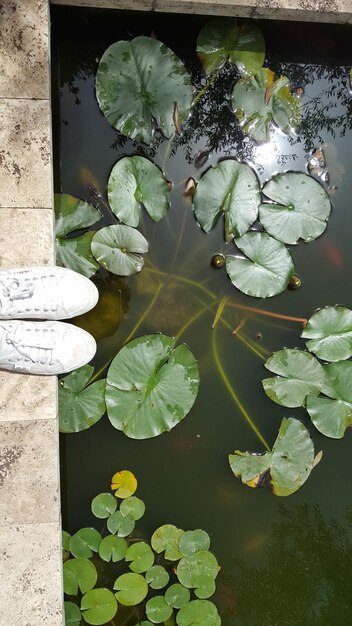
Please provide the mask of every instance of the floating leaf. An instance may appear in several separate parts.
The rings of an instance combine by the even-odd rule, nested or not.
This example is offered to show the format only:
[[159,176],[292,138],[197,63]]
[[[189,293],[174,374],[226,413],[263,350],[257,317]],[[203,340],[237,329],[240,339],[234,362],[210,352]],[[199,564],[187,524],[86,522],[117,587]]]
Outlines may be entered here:
[[129,41],[120,41],[111,45],[105,52],[99,63],[96,80],[96,93],[99,106],[111,125],[132,139],[150,144],[152,140],[154,128],[154,121],[168,139],[176,132],[174,113],[176,104],[180,123],[185,121],[190,111],[193,95],[190,77],[180,59],[166,46],[154,38],[141,36]]
[[76,596],[80,588],[81,593],[85,593],[93,588],[97,580],[97,573],[95,567],[92,562],[87,559],[81,559],[71,559],[65,562],[63,566],[63,572],[64,592],[68,595]]
[[238,69],[243,76],[250,76],[254,74],[262,67],[265,56],[265,43],[264,38],[259,28],[253,24],[244,24],[239,28],[236,19],[227,17],[209,21],[200,32],[197,39],[197,53],[204,68],[206,74],[210,74],[224,63],[228,58],[232,64],[236,64]]
[[116,498],[109,493],[102,493],[94,497],[92,501],[91,508],[94,515],[99,519],[105,519],[109,517],[113,513],[114,513],[117,507],[117,503]]
[[262,191],[268,198],[275,202],[262,204],[259,209],[259,219],[266,231],[278,240],[288,244],[295,244],[301,238],[307,242],[315,239],[321,235],[326,228],[331,209],[331,204],[328,194],[320,183],[306,174],[297,172],[289,172],[273,176],[268,183],[264,185]]
[[173,612],[172,607],[167,604],[163,596],[155,596],[147,601],[146,606],[146,613],[148,618],[152,623],[157,624],[162,623],[169,619]]
[[267,233],[251,231],[234,241],[236,245],[248,258],[226,256],[226,269],[231,281],[239,290],[248,295],[256,297],[271,297],[281,292],[286,288],[290,278],[294,272],[294,267],[291,255],[284,244],[271,237]]
[[114,584],[114,590],[119,590],[116,594],[117,600],[122,604],[126,606],[134,606],[144,600],[148,592],[148,586],[146,580],[142,575],[133,573],[127,573],[118,577]]
[[165,594],[165,599],[168,604],[172,607],[176,609],[180,609],[188,604],[191,595],[189,589],[183,585],[179,583],[175,583],[168,588]]
[[324,370],[320,363],[310,354],[297,349],[285,349],[274,353],[265,363],[265,367],[278,376],[265,379],[262,382],[265,392],[271,400],[281,405],[288,407],[295,407],[304,406],[307,395],[318,396],[323,386],[324,378]]
[[184,556],[189,556],[199,551],[204,550],[208,550],[210,546],[210,539],[208,534],[204,530],[198,529],[197,530],[185,532],[180,538],[179,543],[179,548],[181,552]]
[[154,565],[145,573],[146,580],[149,585],[152,589],[159,589],[164,588],[168,584],[169,580],[169,574],[163,566],[159,565]]
[[169,205],[169,193],[167,182],[162,173],[156,165],[141,155],[121,158],[113,167],[108,182],[108,197],[111,208],[120,221],[132,227],[138,227],[142,205],[150,216],[156,223],[165,215]]
[[165,551],[165,559],[173,561],[178,560],[183,556],[179,549],[179,541],[184,532],[184,531],[174,526],[175,525],[166,524],[157,529],[152,536],[151,541],[152,548],[159,554]]
[[87,429],[96,423],[105,414],[105,401],[104,397],[105,385],[105,380],[99,380],[87,386],[94,370],[92,366],[86,365],[61,378],[58,390],[58,400],[59,424],[60,432],[68,433],[77,432]]
[[332,362],[347,359],[352,356],[352,310],[341,306],[328,306],[317,311],[310,317],[301,335],[304,339],[308,339],[306,343],[307,348],[321,359]]
[[123,516],[131,515],[136,521],[143,517],[145,510],[145,506],[143,501],[136,497],[132,496],[127,498],[121,503],[120,507],[120,511]]
[[216,607],[213,603],[207,600],[193,600],[179,611],[177,615],[176,620],[178,626],[221,626],[221,620]]
[[84,559],[89,558],[93,555],[93,551],[98,552],[99,545],[102,539],[100,533],[93,528],[82,528],[76,533],[71,537],[69,544],[69,549],[71,553],[74,557]]
[[298,490],[307,479],[314,465],[314,449],[312,441],[307,430],[301,422],[292,418],[283,418],[278,435],[271,451],[260,455],[236,450],[234,454],[229,456],[230,466],[235,475],[241,478],[242,482],[251,487],[256,487],[270,483],[275,495],[282,496],[287,496]]
[[204,587],[204,577],[210,582],[215,580],[220,568],[214,555],[206,550],[202,550],[193,554],[194,555],[183,557],[178,564],[176,572],[178,578],[181,584],[188,588]]
[[155,558],[154,554],[152,550],[148,544],[143,542],[137,542],[130,545],[126,553],[125,558],[126,562],[130,562],[129,566],[132,571],[136,573],[143,573],[150,569],[154,563]]
[[92,255],[90,246],[93,233],[87,233],[75,238],[66,239],[65,236],[79,229],[83,229],[92,225],[101,219],[101,213],[94,207],[90,204],[84,201],[67,194],[54,194],[55,223],[56,253],[56,260],[57,264],[69,268],[82,274],[87,277],[91,276],[96,272],[99,267]]
[[199,376],[197,362],[189,348],[183,344],[174,349],[175,339],[161,334],[154,334],[135,339],[122,348],[113,360],[108,370],[107,379],[106,397],[108,416],[113,426],[131,438],[140,439],[154,437],[170,430],[182,420],[192,407],[198,392]]
[[128,548],[128,543],[121,537],[117,537],[114,533],[113,535],[109,535],[103,538],[99,546],[99,555],[104,561],[109,562],[117,562],[122,560],[125,556]]
[[65,600],[64,604],[65,626],[80,626],[81,622],[81,612],[78,606],[72,602],[66,601]]
[[120,511],[116,511],[107,519],[107,527],[110,533],[116,534],[120,537],[125,537],[129,535],[133,532],[135,525],[135,521],[131,515],[123,516]]
[[243,235],[257,218],[260,201],[259,183],[256,175],[250,166],[233,159],[225,159],[205,172],[198,184],[193,199],[195,214],[198,221],[204,230],[208,232],[212,229],[222,212],[225,218],[225,237],[228,242],[232,237]]
[[93,237],[91,245],[92,252],[97,261],[105,268],[112,273],[122,276],[126,276],[137,273],[141,270],[144,264],[144,259],[140,255],[148,252],[148,243],[142,234],[135,229],[124,225],[112,225],[100,229]]
[[[115,492],[115,496],[122,499],[130,498],[135,492],[137,488],[137,480],[133,473],[128,470],[123,470],[114,474],[111,480],[111,489]],[[126,516],[126,511],[121,511],[122,515]]]
[[88,592],[82,597],[81,604],[81,608],[85,622],[92,625],[102,625],[108,623],[117,614],[118,606],[115,596],[110,590],[102,588],[94,589]]
[[211,597],[214,593],[216,589],[215,581],[211,577],[207,576],[198,576],[197,581],[198,586],[195,590],[195,595],[200,599],[206,599]]
[[71,538],[71,535],[66,531],[62,530],[62,549],[65,551],[69,551],[69,542]]
[[288,77],[282,76],[276,80],[274,72],[267,68],[261,68],[254,77],[240,79],[235,85],[232,95],[232,104],[235,115],[244,133],[250,135],[255,141],[269,141],[270,137],[269,127],[271,120],[275,122],[284,133],[288,134],[298,127],[301,119],[299,98],[290,91]]
[[322,393],[329,397],[321,397],[315,398],[308,395],[307,402],[307,410],[316,429],[326,436],[338,439],[343,437],[347,428],[352,426],[352,361],[342,361],[323,366],[325,374],[324,385],[322,389]]

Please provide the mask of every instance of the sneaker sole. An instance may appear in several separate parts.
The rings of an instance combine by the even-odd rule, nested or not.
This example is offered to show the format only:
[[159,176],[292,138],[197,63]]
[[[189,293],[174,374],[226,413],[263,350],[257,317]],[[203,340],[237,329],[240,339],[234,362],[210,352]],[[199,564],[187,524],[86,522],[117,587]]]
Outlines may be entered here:
[[70,269],[58,267],[34,267],[28,268],[0,269],[0,319],[34,319],[57,320],[67,319],[81,315],[92,309],[98,303],[99,293],[96,287],[89,279]]

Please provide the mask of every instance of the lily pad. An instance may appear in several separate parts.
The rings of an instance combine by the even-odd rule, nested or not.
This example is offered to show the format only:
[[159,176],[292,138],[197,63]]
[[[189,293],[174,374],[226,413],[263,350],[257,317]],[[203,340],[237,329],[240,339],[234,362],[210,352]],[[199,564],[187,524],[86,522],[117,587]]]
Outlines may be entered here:
[[99,555],[104,561],[109,562],[118,562],[124,559],[127,551],[128,547],[126,540],[113,534],[114,535],[109,535],[103,538],[99,546]]
[[146,613],[148,618],[151,622],[155,624],[159,624],[164,622],[170,618],[173,612],[172,607],[168,604],[163,596],[155,596],[147,601],[146,606]]
[[148,592],[148,586],[146,580],[142,575],[134,573],[129,573],[121,575],[117,578],[114,584],[114,590],[119,590],[116,594],[117,600],[122,604],[126,606],[135,606],[144,600]]
[[57,264],[69,268],[82,274],[88,278],[94,274],[99,267],[91,252],[91,240],[94,233],[86,233],[78,237],[66,239],[66,235],[80,229],[86,228],[94,224],[102,218],[101,213],[93,206],[87,202],[66,194],[54,194],[55,223],[56,255]]
[[245,254],[247,258],[240,257],[226,256],[226,269],[231,281],[239,290],[248,295],[261,298],[273,296],[283,291],[287,286],[291,276],[294,272],[294,267],[291,255],[283,243],[279,242],[266,233],[252,231],[235,240],[236,246]]
[[[115,496],[122,499],[130,498],[135,492],[137,488],[137,479],[131,471],[127,470],[123,470],[114,474],[111,480],[111,489],[115,492]],[[126,516],[126,512],[121,511],[122,515]]]
[[108,182],[108,197],[111,209],[121,222],[133,227],[138,227],[142,205],[150,216],[156,223],[165,215],[169,205],[169,192],[166,180],[157,166],[147,159],[141,156],[133,156],[120,159],[113,167]]
[[152,589],[162,589],[168,584],[169,580],[169,574],[163,566],[159,565],[154,565],[145,573],[146,580],[149,585]]
[[315,396],[319,395],[324,383],[324,370],[321,364],[309,353],[296,349],[285,349],[274,353],[265,363],[265,367],[278,376],[262,380],[264,390],[270,399],[283,406],[290,407],[295,407],[304,406],[307,395]]
[[251,487],[258,487],[269,483],[275,495],[282,496],[287,496],[297,491],[306,481],[314,466],[314,446],[307,430],[302,423],[293,418],[283,418],[278,435],[271,451],[263,454],[257,454],[236,450],[234,454],[229,456],[230,466],[236,477],[240,477],[243,483]]
[[198,586],[195,590],[195,595],[200,599],[206,599],[211,597],[215,593],[216,587],[214,579],[209,576],[198,576],[197,581]]
[[92,501],[91,508],[94,515],[99,519],[105,519],[109,517],[113,513],[114,513],[117,507],[117,503],[116,498],[109,493],[101,493],[94,497]]
[[81,612],[78,606],[74,602],[65,601],[64,604],[65,626],[80,626],[81,622]]
[[180,609],[187,605],[190,600],[191,594],[188,588],[183,585],[179,583],[175,583],[168,588],[165,594],[165,599],[168,604],[172,607],[176,609]]
[[170,138],[177,130],[175,122],[175,108],[181,124],[186,120],[191,107],[193,94],[190,76],[179,58],[164,44],[153,38],[141,36],[129,41],[120,41],[113,44],[105,51],[99,63],[96,79],[96,93],[99,106],[111,125],[128,137],[148,144],[152,141],[154,129],[154,121],[166,137]]
[[341,306],[328,306],[317,311],[310,317],[301,335],[306,340],[306,347],[320,358],[327,361],[334,362],[347,359],[352,356],[352,310]]
[[87,624],[96,625],[102,625],[108,623],[116,614],[118,609],[118,605],[114,594],[110,590],[103,588],[97,588],[99,589],[94,589],[88,592],[82,597],[81,604],[81,608],[84,619]]
[[170,430],[180,422],[191,409],[198,393],[199,377],[197,362],[189,348],[183,344],[174,349],[175,339],[161,334],[154,334],[135,339],[124,346],[112,361],[107,374],[106,398],[108,417],[115,428],[122,431],[128,436],[135,439],[143,439],[157,436]]
[[72,536],[69,542],[69,550],[74,557],[79,558],[89,558],[93,555],[93,551],[98,552],[100,541],[101,543],[102,538],[99,532],[93,528],[82,528],[76,533]]
[[307,174],[296,172],[289,172],[282,174],[278,174],[271,178],[269,182],[265,184],[262,190],[267,197],[275,202],[262,204],[259,209],[259,219],[266,231],[278,240],[288,244],[295,244],[300,238],[307,242],[315,239],[321,235],[326,228],[331,209],[331,204],[328,194],[319,182]]
[[129,535],[133,532],[135,526],[135,522],[132,516],[130,515],[123,516],[120,511],[116,511],[107,519],[107,527],[110,533],[116,534],[120,537],[125,537]]
[[153,534],[151,538],[151,544],[153,549],[159,554],[165,551],[165,559],[173,561],[179,560],[182,556],[179,547],[179,540],[185,532],[173,525],[167,524],[158,528]]
[[213,603],[207,600],[193,600],[179,611],[177,615],[176,620],[178,626],[221,626],[221,620],[216,607]]
[[324,365],[325,379],[322,392],[326,397],[320,397],[316,398],[311,396],[307,397],[307,410],[316,429],[326,436],[338,439],[343,437],[347,428],[352,426],[352,361],[343,361]]
[[129,546],[125,556],[125,560],[130,563],[129,566],[132,571],[136,573],[143,573],[150,569],[154,563],[155,558],[154,554],[152,550],[148,544],[144,542],[136,542]]
[[204,530],[198,529],[193,531],[187,531],[180,537],[179,544],[179,548],[181,552],[184,556],[190,556],[195,553],[202,550],[207,550],[210,546],[210,537]]
[[104,396],[105,388],[105,380],[99,380],[87,386],[87,384],[95,370],[92,366],[86,365],[74,371],[61,379],[58,389],[58,400],[59,426],[60,432],[68,433],[77,432],[87,429],[101,419],[105,412],[105,400]]
[[193,201],[196,218],[203,229],[208,232],[212,229],[222,212],[225,218],[225,236],[226,242],[235,236],[242,236],[258,217],[258,210],[261,198],[258,179],[251,167],[234,159],[225,159],[209,169],[200,179],[193,197]]
[[95,586],[97,579],[97,572],[95,567],[92,562],[87,559],[70,559],[63,564],[63,575],[64,591],[67,595],[76,596],[79,588],[82,594],[90,590]]
[[214,555],[205,550],[194,553],[193,555],[184,557],[179,561],[176,572],[178,578],[181,584],[188,588],[196,588],[204,586],[204,579],[206,576],[209,582],[215,580],[220,568]]
[[68,552],[69,550],[69,544],[71,537],[71,536],[67,531],[63,530],[62,531],[62,550]]
[[285,134],[289,134],[299,126],[301,118],[299,98],[290,91],[288,78],[284,76],[276,79],[274,72],[267,68],[262,68],[252,77],[240,79],[235,85],[232,95],[232,104],[235,115],[243,131],[257,141],[270,141],[270,124],[273,120]]
[[132,496],[127,498],[121,503],[120,507],[120,511],[123,516],[131,515],[136,521],[142,518],[144,514],[145,510],[145,506],[143,501],[136,497]]
[[265,56],[265,40],[259,28],[253,24],[244,24],[239,28],[236,19],[232,18],[221,18],[209,21],[200,32],[197,39],[197,53],[207,75],[211,74],[214,70],[221,66],[228,58],[232,64],[236,64],[242,76],[250,76],[254,74],[262,67]]
[[144,259],[140,255],[148,252],[148,243],[142,234],[135,229],[125,225],[112,225],[103,228],[96,232],[92,239],[91,247],[93,255],[100,264],[109,271],[115,274],[122,276],[131,275],[140,272],[144,264]]

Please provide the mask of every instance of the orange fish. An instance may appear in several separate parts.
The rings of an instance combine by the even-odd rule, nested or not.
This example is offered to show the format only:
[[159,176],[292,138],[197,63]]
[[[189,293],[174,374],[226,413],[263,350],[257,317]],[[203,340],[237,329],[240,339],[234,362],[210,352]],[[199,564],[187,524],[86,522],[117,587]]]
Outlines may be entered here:
[[329,261],[332,266],[337,269],[341,269],[343,266],[343,258],[341,253],[332,242],[327,239],[323,239],[322,244],[325,254]]

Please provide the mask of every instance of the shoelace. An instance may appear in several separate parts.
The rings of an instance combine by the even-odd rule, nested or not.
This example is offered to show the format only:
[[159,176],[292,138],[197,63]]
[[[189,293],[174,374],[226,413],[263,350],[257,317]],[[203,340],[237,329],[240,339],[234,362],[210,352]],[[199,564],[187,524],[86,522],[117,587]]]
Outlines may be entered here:
[[[51,274],[46,276],[35,276],[31,279],[25,275],[14,278],[8,278],[0,282],[3,287],[3,295],[5,300],[2,304],[3,308],[8,308],[10,315],[14,305],[16,308],[16,313],[28,313],[32,311],[36,313],[41,312],[48,313],[49,311],[54,312],[58,311],[59,306],[63,308],[62,295],[58,286],[58,280],[55,275]],[[61,302],[57,301],[59,296],[61,296]],[[9,305],[6,307],[6,299]]]
[[20,367],[23,363],[30,362],[44,364],[51,366],[56,364],[59,360],[54,358],[53,351],[57,344],[58,338],[57,333],[54,328],[48,329],[28,329],[24,330],[20,325],[16,326],[14,331],[11,327],[0,324],[6,334],[6,343],[12,346],[14,350],[13,354],[8,356],[8,361],[19,365]]

